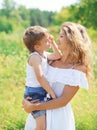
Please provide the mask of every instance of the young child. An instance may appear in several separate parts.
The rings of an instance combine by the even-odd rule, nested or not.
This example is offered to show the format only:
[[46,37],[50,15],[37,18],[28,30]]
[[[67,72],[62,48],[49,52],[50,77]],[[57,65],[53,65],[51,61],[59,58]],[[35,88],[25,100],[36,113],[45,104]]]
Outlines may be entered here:
[[[52,36],[48,33],[47,29],[44,28],[40,26],[32,26],[28,28],[27,28],[24,33],[23,40],[24,43],[28,49],[30,53],[29,58],[28,56],[27,67],[27,74],[26,83],[26,87],[24,95],[24,98],[29,97],[33,98],[31,99],[33,100],[38,99],[42,102],[46,101],[44,100],[46,96],[47,92],[52,98],[56,98],[56,96],[51,87],[50,86],[49,82],[46,80],[47,66],[47,60],[55,60],[61,58],[61,55],[57,47],[57,46],[54,41]],[[36,129],[34,130],[45,130],[46,128],[45,124],[43,123],[45,120],[45,111],[34,111],[32,114],[36,121]],[[45,52],[50,49],[51,46],[53,50],[53,53]]]

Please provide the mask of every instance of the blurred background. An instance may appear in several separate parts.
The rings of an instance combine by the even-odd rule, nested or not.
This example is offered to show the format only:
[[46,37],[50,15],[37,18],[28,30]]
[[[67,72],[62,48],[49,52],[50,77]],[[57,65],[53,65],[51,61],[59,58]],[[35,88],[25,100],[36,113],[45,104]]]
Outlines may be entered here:
[[1,91],[0,98],[0,130],[24,130],[24,127],[27,115],[22,109],[21,104],[23,97],[25,82],[25,76],[26,78],[25,70],[25,66],[28,54],[27,50],[23,44],[22,39],[23,33],[26,28],[30,26],[36,25],[40,25],[49,29],[50,33],[55,36],[55,42],[57,38],[60,28],[61,24],[66,21],[70,21],[79,23],[85,26],[92,40],[93,57],[93,61],[94,69],[93,67],[94,74],[94,78],[93,82],[90,86],[90,88],[88,91],[84,90],[79,90],[78,94],[74,98],[72,101],[72,105],[75,117],[76,123],[76,130],[97,130],[97,74],[97,0],[61,0],[57,2],[56,0],[48,0],[50,1],[42,0],[0,0],[0,93]]

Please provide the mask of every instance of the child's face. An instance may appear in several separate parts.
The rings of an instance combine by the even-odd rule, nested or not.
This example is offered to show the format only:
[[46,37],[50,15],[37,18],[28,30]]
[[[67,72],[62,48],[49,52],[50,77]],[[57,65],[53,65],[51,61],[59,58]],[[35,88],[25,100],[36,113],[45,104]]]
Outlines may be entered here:
[[40,43],[40,46],[41,50],[45,51],[50,49],[50,45],[49,34],[46,34],[43,38]]

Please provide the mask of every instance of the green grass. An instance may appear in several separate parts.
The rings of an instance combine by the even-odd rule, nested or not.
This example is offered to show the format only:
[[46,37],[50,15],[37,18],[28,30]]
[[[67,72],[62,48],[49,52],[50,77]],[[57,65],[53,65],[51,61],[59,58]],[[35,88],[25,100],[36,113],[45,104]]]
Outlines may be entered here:
[[10,56],[1,55],[2,58],[0,66],[1,69],[0,74],[1,72],[0,85],[0,93],[1,91],[0,98],[0,128],[3,130],[23,130],[25,122],[25,119],[27,114],[23,111],[21,103],[23,98],[23,94],[25,81],[25,65],[23,65],[23,63],[25,60],[25,58],[20,55],[21,56],[14,56],[8,55]]
[[72,101],[72,105],[75,117],[76,122],[76,126],[77,130],[97,130],[97,103],[96,105],[97,97],[97,90],[96,88],[92,88],[92,90],[88,90],[88,91],[81,89],[79,91]]

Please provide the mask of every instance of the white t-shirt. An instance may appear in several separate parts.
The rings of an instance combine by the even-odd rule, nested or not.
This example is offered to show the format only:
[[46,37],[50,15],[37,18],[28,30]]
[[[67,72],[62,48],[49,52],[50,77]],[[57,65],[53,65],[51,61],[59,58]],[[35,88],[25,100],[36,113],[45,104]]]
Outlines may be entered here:
[[[40,83],[38,81],[36,77],[36,75],[34,71],[33,66],[29,65],[29,64],[27,61],[26,68],[26,86],[31,87],[40,87]],[[44,75],[45,77],[47,73],[47,68],[48,64],[47,61],[47,57],[45,57],[45,58],[41,56],[38,52],[34,51],[36,52],[31,53],[29,56],[29,57],[33,55],[37,55],[41,58],[42,64],[42,68]]]

